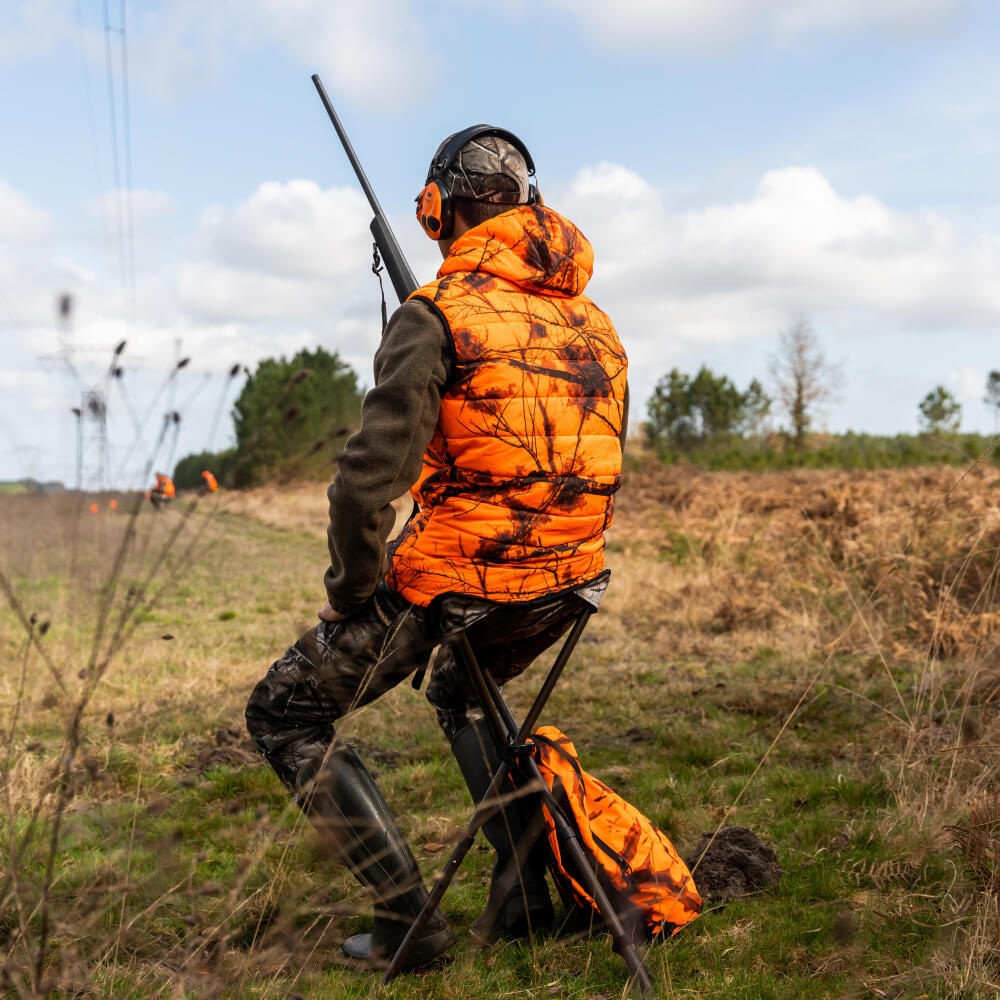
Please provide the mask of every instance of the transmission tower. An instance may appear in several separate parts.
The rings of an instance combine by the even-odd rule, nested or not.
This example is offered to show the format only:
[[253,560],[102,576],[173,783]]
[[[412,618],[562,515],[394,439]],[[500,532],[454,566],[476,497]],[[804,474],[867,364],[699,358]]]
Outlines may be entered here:
[[113,379],[121,378],[123,371],[118,361],[127,344],[123,339],[114,348],[110,364],[104,374],[96,383],[89,385],[83,380],[75,363],[72,330],[73,298],[68,294],[61,294],[57,300],[59,350],[57,355],[79,394],[80,404],[70,409],[76,420],[76,477],[75,487],[77,491],[100,492],[108,489],[108,389]]

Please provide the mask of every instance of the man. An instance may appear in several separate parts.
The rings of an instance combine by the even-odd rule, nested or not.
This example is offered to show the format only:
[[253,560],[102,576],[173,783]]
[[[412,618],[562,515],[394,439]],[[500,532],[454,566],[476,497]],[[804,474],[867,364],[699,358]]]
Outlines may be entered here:
[[[442,635],[443,619],[469,609],[489,612],[468,630],[476,655],[500,683],[519,674],[566,630],[580,609],[572,590],[602,574],[604,535],[620,479],[623,434],[627,423],[626,357],[610,320],[582,294],[594,262],[590,245],[572,223],[542,205],[531,182],[533,163],[521,140],[503,130],[477,125],[441,143],[418,201],[418,218],[445,258],[436,280],[420,289],[391,316],[374,361],[375,386],[363,402],[361,430],[348,441],[330,490],[329,567],[321,623],[300,638],[256,687],[247,706],[247,726],[268,762],[376,900],[374,930],[344,942],[345,952],[372,967],[385,966],[427,897],[418,867],[386,804],[353,746],[335,745],[333,723],[424,667]],[[490,818],[483,830],[497,853],[487,906],[474,929],[481,938],[524,934],[553,919],[537,815],[514,804]],[[446,644],[435,660],[427,692],[475,801],[485,794],[497,762],[475,697]],[[429,963],[449,947],[455,935],[437,913],[411,951],[411,967]],[[392,502],[409,488],[418,507],[397,540],[386,545],[395,518]]]
[[174,483],[170,477],[161,473],[155,473],[156,484],[150,495],[150,500],[154,508],[158,510],[170,502],[174,497],[176,492]]

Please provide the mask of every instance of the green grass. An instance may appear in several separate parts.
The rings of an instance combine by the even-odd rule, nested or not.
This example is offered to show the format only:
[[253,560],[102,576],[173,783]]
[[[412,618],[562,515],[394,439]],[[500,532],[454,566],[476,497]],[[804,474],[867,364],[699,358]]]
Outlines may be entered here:
[[[132,643],[98,690],[84,723],[83,750],[94,767],[77,769],[75,794],[64,819],[52,896],[55,956],[91,980],[89,996],[417,998],[571,997],[592,1000],[621,996],[624,967],[606,937],[584,940],[548,935],[533,941],[477,947],[466,933],[484,900],[491,855],[481,847],[471,852],[443,907],[459,935],[450,963],[438,969],[404,976],[386,988],[345,966],[337,942],[367,924],[368,903],[347,872],[330,865],[277,779],[258,763],[196,767],[219,728],[241,730],[243,706],[253,684],[316,614],[324,562],[321,543],[311,536],[224,516],[208,532],[204,553],[146,616]],[[988,993],[948,993],[937,972],[955,929],[956,853],[901,812],[891,774],[898,738],[881,707],[896,704],[888,678],[861,656],[836,657],[757,775],[755,771],[820,661],[761,646],[749,656],[728,660],[670,654],[651,629],[617,634],[613,612],[599,617],[543,716],[573,737],[585,767],[617,788],[686,850],[723,819],[750,827],[775,846],[785,873],[777,888],[707,911],[671,941],[651,948],[646,958],[662,996],[767,998],[984,996]],[[448,852],[423,846],[446,841],[471,813],[467,793],[423,696],[404,685],[345,724],[342,735],[358,740],[429,879]],[[24,794],[11,818],[15,835],[24,834],[35,782],[58,760],[66,708],[35,658],[13,747],[18,765],[8,780]],[[74,676],[88,633],[88,616],[65,601],[55,569],[35,562],[14,578],[25,606],[54,621],[46,641]],[[1,617],[6,706],[12,703],[23,641],[6,610]],[[36,838],[18,866],[27,901],[43,880],[46,840]],[[542,663],[507,688],[515,712],[522,713],[542,673]],[[10,897],[0,913],[0,946],[15,934],[18,919]],[[911,665],[892,663],[906,698]],[[214,934],[226,944],[206,957],[198,948]],[[48,995],[72,997],[71,986],[55,984]],[[38,915],[24,917],[37,935]]]

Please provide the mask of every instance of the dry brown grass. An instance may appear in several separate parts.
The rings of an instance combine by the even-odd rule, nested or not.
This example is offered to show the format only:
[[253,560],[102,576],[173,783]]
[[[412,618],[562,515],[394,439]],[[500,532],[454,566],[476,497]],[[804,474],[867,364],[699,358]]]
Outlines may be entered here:
[[[949,656],[973,650],[980,656],[995,655],[997,625],[996,568],[1000,538],[1000,478],[994,469],[976,468],[966,474],[954,469],[915,469],[868,472],[708,473],[677,467],[647,466],[627,480],[618,506],[613,544],[624,552],[631,573],[635,556],[659,567],[651,584],[671,609],[670,627],[681,626],[692,644],[703,649],[706,634],[726,637],[710,647],[721,652],[733,644],[739,656],[762,642],[801,650],[803,641],[817,646],[839,638],[841,651],[849,647]],[[842,634],[855,606],[867,603],[864,617]]]
[[[205,995],[205,975],[219,992],[253,981],[263,997],[288,993],[287,967],[310,968],[343,915],[326,897],[330,882],[350,893],[350,880],[317,870],[294,820],[269,820],[280,797],[266,777],[254,777],[219,837],[234,840],[232,881],[210,873],[195,851],[175,872],[173,896],[144,896],[150,852],[178,853],[157,839],[173,788],[190,789],[206,812],[223,808],[205,774],[218,764],[220,789],[249,764],[237,730],[247,692],[274,656],[312,621],[321,599],[326,519],[325,484],[301,483],[206,498],[178,534],[187,499],[160,518],[143,514],[122,568],[107,632],[96,648],[107,653],[121,611],[132,605],[129,642],[115,649],[95,683],[91,641],[128,516],[122,497],[118,516],[92,515],[72,497],[0,499],[0,560],[39,642],[32,646],[10,608],[0,615],[0,726],[7,735],[4,780],[5,906],[8,971],[19,969],[21,996],[55,976],[68,992],[74,977],[93,977],[93,995]],[[908,915],[927,851],[949,849],[955,827],[968,870],[951,890],[956,929],[935,958],[939,975],[957,991],[997,979],[997,886],[980,873],[996,860],[995,810],[1000,741],[997,573],[1000,483],[993,469],[931,469],[859,473],[711,473],[649,465],[628,472],[608,544],[613,584],[576,667],[588,685],[558,694],[553,706],[601,734],[654,720],[636,671],[669,662],[668,710],[695,716],[700,691],[733,669],[774,655],[789,671],[722,694],[710,707],[778,734],[833,656],[853,665],[853,675],[883,683],[884,701],[845,683],[831,690],[846,702],[872,708],[870,726],[858,770],[890,773],[895,804],[879,818],[879,837],[903,853],[844,870],[871,888],[858,890],[858,913],[891,906]],[[412,748],[399,734],[409,732],[418,695],[405,690],[351,719],[345,734],[391,745],[385,779],[412,811],[407,824],[416,844],[446,842],[466,808],[460,798],[441,798],[439,760],[420,747],[435,737],[429,728]],[[55,851],[52,939],[43,977],[32,971],[43,899],[46,838],[19,876],[12,838],[33,814],[40,833],[51,832],[61,795],[73,830],[88,817],[115,816],[120,828],[106,856],[74,861],[71,848]],[[676,820],[678,831],[693,836],[728,813],[707,793],[704,802]],[[747,751],[723,734],[706,782]],[[69,720],[90,684],[77,747],[68,761]],[[834,957],[815,964],[822,974],[843,975],[844,962]],[[632,781],[634,767],[618,762],[615,780]],[[191,838],[199,832],[196,815],[183,820]],[[301,893],[301,906],[287,910],[288,892]],[[161,599],[152,600],[158,582],[170,582]],[[538,988],[552,980],[541,962]],[[79,888],[61,896],[62,879]],[[108,926],[109,908],[123,919]]]
[[[979,656],[995,655],[998,625],[995,572],[1000,544],[1000,477],[994,468],[976,467],[967,473],[951,468],[840,472],[806,470],[763,474],[714,472],[649,463],[626,474],[609,540],[609,560],[616,581],[608,595],[625,627],[655,620],[667,638],[694,653],[743,657],[763,645],[798,651],[839,638],[840,649],[871,647],[874,642],[886,651],[953,656],[974,648]],[[326,526],[325,483],[300,483],[245,491],[227,503],[232,512],[322,536]],[[869,603],[864,617],[873,633],[859,620],[845,637],[842,626],[854,610],[852,600]],[[406,503],[396,505],[405,520]]]

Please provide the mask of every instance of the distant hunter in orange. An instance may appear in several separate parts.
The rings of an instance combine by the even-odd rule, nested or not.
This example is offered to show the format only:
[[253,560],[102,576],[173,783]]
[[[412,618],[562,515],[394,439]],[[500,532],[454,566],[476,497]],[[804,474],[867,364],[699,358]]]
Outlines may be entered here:
[[149,495],[150,501],[155,509],[159,509],[170,502],[175,496],[175,486],[171,478],[165,474],[155,473],[156,480],[156,484]]
[[217,480],[213,473],[208,470],[204,470],[201,474],[202,482],[202,491],[205,493],[213,493],[218,491],[219,487]]
[[[521,673],[569,628],[580,606],[572,591],[602,576],[604,544],[620,479],[628,410],[627,359],[612,322],[584,293],[594,265],[592,246],[574,224],[541,202],[530,154],[519,138],[504,129],[475,125],[446,139],[436,152],[417,202],[418,221],[445,258],[435,278],[416,291],[390,317],[374,360],[374,386],[364,401],[361,430],[348,440],[331,488],[327,596],[320,623],[300,638],[256,685],[247,707],[247,725],[260,750],[319,830],[338,839],[351,870],[369,889],[377,905],[372,933],[355,935],[343,944],[348,955],[372,968],[386,965],[427,897],[414,857],[355,747],[333,744],[334,724],[348,711],[375,699],[424,667],[441,638],[438,613],[444,601],[455,602],[481,616],[468,632],[478,660],[501,683]],[[554,921],[541,828],[518,805],[489,818],[483,830],[497,852],[487,904],[472,932],[483,939],[524,936]],[[435,659],[427,693],[475,802],[484,796],[497,763],[477,699],[448,644]],[[410,952],[409,967],[426,965],[450,947],[455,935],[437,911]],[[396,541],[386,543],[394,521],[393,500],[410,491],[414,513]]]

